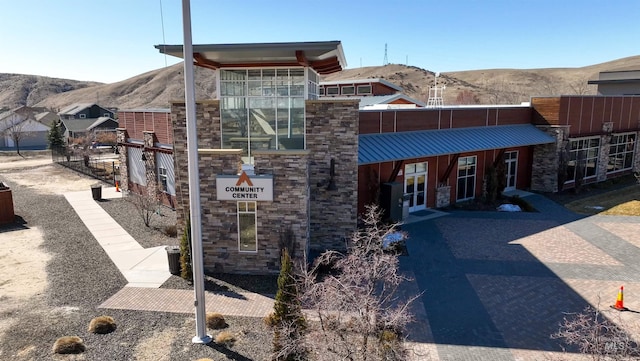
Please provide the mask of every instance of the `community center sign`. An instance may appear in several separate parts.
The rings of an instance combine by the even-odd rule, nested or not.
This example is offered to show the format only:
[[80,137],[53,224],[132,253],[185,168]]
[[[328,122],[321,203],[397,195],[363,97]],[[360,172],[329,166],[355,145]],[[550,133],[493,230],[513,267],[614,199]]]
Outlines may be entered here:
[[216,184],[217,200],[223,200],[248,201],[273,201],[273,179],[272,175],[255,175],[249,176],[244,171],[239,175],[217,175],[216,180]]

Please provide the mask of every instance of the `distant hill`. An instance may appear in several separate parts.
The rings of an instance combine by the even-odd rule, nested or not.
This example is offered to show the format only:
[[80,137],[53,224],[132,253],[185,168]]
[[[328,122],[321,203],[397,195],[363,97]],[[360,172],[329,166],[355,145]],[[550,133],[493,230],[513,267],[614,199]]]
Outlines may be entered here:
[[[76,102],[96,102],[104,106],[122,109],[160,107],[168,107],[170,100],[184,98],[183,81],[183,67],[180,63],[168,67],[150,71],[120,82],[105,84],[58,79],[26,75],[0,74],[0,107],[13,107],[24,104],[42,106],[58,109]],[[578,68],[504,69],[490,69],[441,73],[437,83],[447,86],[444,95],[445,104],[518,104],[535,96],[582,94],[596,94],[595,86],[587,85],[588,80],[597,78],[600,71],[623,69],[640,69],[640,55]],[[381,78],[400,86],[408,96],[424,101],[428,99],[429,89],[434,83],[434,72],[417,67],[394,64],[382,66],[348,69],[324,77],[324,81],[371,78]],[[196,99],[210,99],[216,95],[215,71],[195,66]]]
[[98,86],[102,83],[95,82],[79,81],[31,75],[11,74],[0,73],[0,108],[13,108],[24,105],[32,106],[46,99],[52,95],[89,87]]

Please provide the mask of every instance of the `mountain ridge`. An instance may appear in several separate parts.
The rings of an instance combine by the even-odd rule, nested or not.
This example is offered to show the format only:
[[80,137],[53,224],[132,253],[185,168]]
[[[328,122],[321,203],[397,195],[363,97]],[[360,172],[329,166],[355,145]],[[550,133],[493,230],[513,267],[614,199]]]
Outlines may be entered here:
[[[104,106],[122,109],[143,108],[168,108],[170,101],[184,98],[182,62],[173,65],[149,71],[119,82],[105,84],[96,82],[70,80],[33,75],[7,74],[0,73],[0,108],[12,108],[22,105],[46,107],[56,110],[74,103],[94,102]],[[596,94],[596,87],[586,81],[598,79],[598,73],[604,71],[640,69],[640,55],[577,68],[493,69],[468,70],[441,73],[438,79],[438,86],[445,86],[444,104],[517,104],[529,100],[531,96],[549,96],[577,94],[581,95]],[[402,87],[405,94],[420,101],[426,102],[435,78],[434,72],[411,65],[389,64],[387,65],[346,69],[323,77],[323,81],[371,78],[381,78]],[[216,88],[215,71],[195,66],[196,99],[209,99],[215,96]]]

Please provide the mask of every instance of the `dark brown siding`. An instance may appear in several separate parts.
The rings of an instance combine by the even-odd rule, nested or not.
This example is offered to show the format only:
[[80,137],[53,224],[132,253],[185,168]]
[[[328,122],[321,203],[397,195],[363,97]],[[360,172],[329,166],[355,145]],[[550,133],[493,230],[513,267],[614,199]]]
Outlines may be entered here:
[[531,105],[533,109],[532,120],[533,124],[546,125],[559,125],[560,104],[560,97],[548,98],[535,98],[535,97],[531,99]]

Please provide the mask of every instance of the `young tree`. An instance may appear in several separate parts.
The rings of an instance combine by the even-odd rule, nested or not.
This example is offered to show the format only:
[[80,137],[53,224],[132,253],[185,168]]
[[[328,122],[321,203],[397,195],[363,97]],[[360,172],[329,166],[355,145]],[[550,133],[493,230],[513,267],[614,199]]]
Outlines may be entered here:
[[270,323],[274,331],[273,352],[273,361],[294,361],[306,359],[306,349],[303,340],[304,333],[306,328],[306,322],[301,308],[295,276],[293,269],[293,263],[286,248],[282,251],[281,264],[281,270],[278,279],[278,290],[276,294],[274,306],[274,312],[270,317]]
[[[402,336],[406,326],[413,317],[407,306],[418,296],[405,300],[399,299],[396,291],[405,278],[398,273],[398,259],[396,253],[385,252],[385,238],[397,232],[394,226],[380,223],[381,210],[374,206],[368,206],[364,220],[365,228],[353,234],[346,254],[329,251],[322,254],[311,270],[302,269],[302,298],[304,307],[313,310],[318,322],[309,323],[306,340],[315,360],[402,360],[406,357],[402,342]],[[333,270],[327,274],[321,275],[317,271],[322,266],[331,266]]]
[[20,143],[24,140],[28,138],[33,137],[34,133],[30,131],[28,125],[27,120],[22,121],[18,121],[14,122],[7,127],[2,133],[4,135],[10,137],[15,145],[17,154],[20,155]]
[[186,217],[184,230],[181,238],[180,247],[180,254],[181,276],[184,279],[190,282],[193,282],[193,274],[191,260],[191,239],[190,222],[190,218]]
[[50,149],[59,149],[65,146],[64,138],[61,127],[61,123],[60,120],[54,120],[51,125],[50,129],[48,133],[48,141]]

